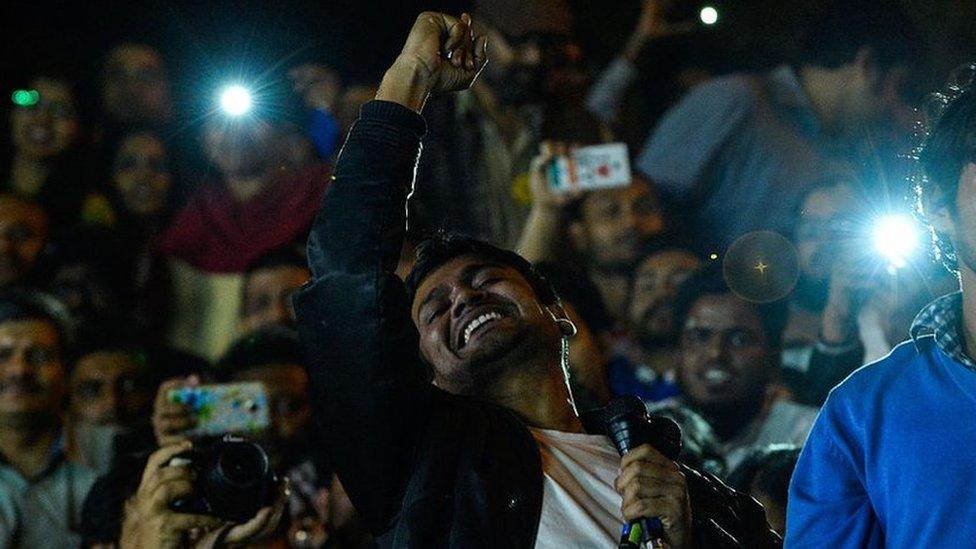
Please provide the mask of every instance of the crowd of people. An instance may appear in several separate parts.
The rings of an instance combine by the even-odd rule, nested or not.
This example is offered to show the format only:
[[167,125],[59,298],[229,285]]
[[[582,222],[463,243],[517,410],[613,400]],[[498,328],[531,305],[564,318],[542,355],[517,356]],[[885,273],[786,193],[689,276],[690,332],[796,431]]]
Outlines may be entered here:
[[[251,112],[179,103],[171,89],[179,65],[144,43],[126,41],[106,52],[95,82],[42,65],[11,94],[0,186],[0,547],[579,547],[617,546],[623,524],[655,517],[666,547],[884,546],[917,543],[948,547],[972,543],[963,520],[973,504],[948,483],[975,476],[970,463],[945,462],[935,446],[965,457],[966,432],[951,428],[971,408],[974,271],[974,73],[972,65],[953,74],[945,91],[925,97],[913,93],[922,50],[916,29],[895,1],[830,1],[798,39],[798,56],[764,73],[713,74],[689,63],[647,89],[648,57],[660,40],[695,29],[670,19],[664,0],[647,0],[622,51],[605,67],[594,69],[558,2],[531,2],[506,10],[483,1],[469,16],[423,12],[380,82],[347,86],[324,64],[291,65],[256,88]],[[198,490],[198,469],[180,458],[207,443],[196,434],[200,410],[173,397],[182,390],[258,382],[267,398],[268,426],[248,437],[260,445],[279,481],[250,520],[229,520],[176,507]],[[621,396],[641,399],[648,417],[680,426],[680,454],[645,443],[620,456],[594,418]],[[625,185],[565,189],[555,181],[580,150],[616,141],[629,143]],[[908,219],[908,232],[891,235],[901,255],[877,251],[877,219]],[[913,508],[955,492],[952,512],[913,523]],[[640,117],[631,111],[667,101],[667,108]]]

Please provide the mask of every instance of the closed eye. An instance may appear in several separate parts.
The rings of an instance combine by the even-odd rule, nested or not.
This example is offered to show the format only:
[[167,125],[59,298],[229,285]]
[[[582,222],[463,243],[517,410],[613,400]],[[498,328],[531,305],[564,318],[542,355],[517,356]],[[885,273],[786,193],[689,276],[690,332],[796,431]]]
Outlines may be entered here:
[[443,313],[446,308],[442,306],[431,311],[427,316],[425,322],[428,326],[439,316]]
[[482,280],[481,280],[474,285],[474,289],[480,289],[484,287],[492,284],[499,281],[501,279],[499,278],[492,277],[488,277]]

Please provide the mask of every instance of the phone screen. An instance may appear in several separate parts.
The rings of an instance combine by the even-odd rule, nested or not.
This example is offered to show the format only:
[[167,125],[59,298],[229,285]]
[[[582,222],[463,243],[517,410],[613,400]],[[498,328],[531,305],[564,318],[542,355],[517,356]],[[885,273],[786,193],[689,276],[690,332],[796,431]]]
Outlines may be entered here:
[[195,387],[185,387],[171,391],[168,396],[171,401],[189,407],[197,420],[197,425],[186,434],[192,436],[214,436],[228,434],[255,435],[265,430],[269,425],[269,407],[267,393],[263,384],[259,382],[238,383],[203,385]]

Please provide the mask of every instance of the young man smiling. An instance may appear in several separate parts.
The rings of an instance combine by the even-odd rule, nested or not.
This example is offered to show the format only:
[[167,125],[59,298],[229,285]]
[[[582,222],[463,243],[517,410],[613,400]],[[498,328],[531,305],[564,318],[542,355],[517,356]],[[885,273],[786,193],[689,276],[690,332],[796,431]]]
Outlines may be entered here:
[[664,540],[671,548],[731,546],[762,547],[776,544],[758,504],[644,445],[620,459],[607,437],[585,433],[573,407],[564,375],[568,341],[575,331],[551,288],[523,257],[465,237],[438,237],[422,244],[406,288],[394,273],[406,228],[405,210],[425,126],[419,113],[429,95],[468,88],[487,60],[485,38],[473,36],[470,19],[425,12],[417,20],[399,57],[385,75],[375,101],[365,104],[337,163],[332,185],[309,237],[310,282],[299,291],[294,302],[308,359],[314,413],[330,458],[358,511],[382,545],[397,547],[584,547],[617,545],[621,523],[643,517],[659,517],[664,525]]

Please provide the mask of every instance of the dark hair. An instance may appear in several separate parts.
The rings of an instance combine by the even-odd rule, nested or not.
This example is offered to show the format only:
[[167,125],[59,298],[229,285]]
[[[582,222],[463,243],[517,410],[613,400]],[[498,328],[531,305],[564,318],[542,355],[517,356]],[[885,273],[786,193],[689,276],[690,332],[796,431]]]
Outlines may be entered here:
[[[674,304],[674,309],[676,324],[679,328],[684,325],[691,310],[697,301],[705,295],[723,295],[727,294],[736,295],[726,282],[719,262],[709,262],[704,268],[693,274],[681,284],[675,297]],[[782,341],[782,335],[786,325],[788,314],[785,300],[781,299],[777,301],[763,304],[745,301],[753,307],[759,316],[762,323],[767,345],[773,349],[780,349]]]
[[[660,188],[637,172],[633,172],[631,184],[643,184],[649,189],[650,193],[658,207],[664,213],[666,227],[672,227],[674,222],[675,212],[671,204]],[[571,201],[564,209],[566,224],[583,220],[583,207],[586,201],[591,197],[596,195],[600,190],[585,191],[578,197]]]
[[248,275],[260,270],[269,269],[287,266],[308,269],[308,263],[306,251],[303,245],[295,244],[277,248],[268,252],[250,264],[246,269],[245,274]]
[[72,362],[74,346],[74,322],[66,308],[52,296],[36,290],[24,289],[11,289],[0,294],[0,324],[19,321],[39,320],[48,322],[55,328],[58,334],[62,363],[66,366]]
[[800,453],[800,447],[794,445],[780,444],[774,444],[755,450],[738,466],[730,473],[727,479],[729,485],[748,494],[755,490],[767,495],[775,502],[786,508],[789,484]]
[[959,89],[950,84],[941,92],[933,94],[928,100],[933,103],[944,103],[936,120],[930,123],[929,133],[918,153],[920,172],[913,178],[916,212],[923,221],[930,225],[935,255],[951,270],[957,270],[957,254],[948,236],[936,230],[926,221],[925,206],[938,194],[950,211],[955,213],[957,193],[960,175],[967,164],[976,161],[976,92],[969,86]]
[[142,136],[154,138],[163,144],[165,156],[165,166],[171,178],[170,186],[158,217],[161,222],[166,223],[177,210],[182,176],[179,172],[179,164],[174,157],[176,153],[175,146],[166,136],[166,130],[149,123],[140,122],[114,126],[106,124],[103,150],[100,162],[104,170],[105,192],[114,212],[120,217],[122,222],[132,222],[135,217],[127,208],[114,180],[118,155],[124,143],[131,138]]
[[558,297],[552,286],[536,269],[533,265],[515,252],[499,248],[488,243],[471,237],[455,233],[439,232],[419,243],[416,252],[416,263],[406,279],[410,302],[415,298],[418,287],[427,276],[437,268],[457,257],[465,255],[471,255],[503,265],[511,267],[524,277],[533,289],[541,302],[546,305],[552,305],[558,303]]
[[911,65],[918,56],[922,43],[914,25],[896,0],[835,0],[828,4],[809,27],[802,39],[797,61],[801,65],[835,68],[852,62],[861,48],[870,48],[879,67],[886,69],[902,64]]
[[535,268],[551,284],[561,298],[573,306],[580,317],[594,332],[605,331],[613,327],[614,322],[601,298],[598,290],[586,273],[576,269],[553,263],[536,263]]
[[275,325],[259,329],[237,340],[218,362],[217,369],[227,376],[251,368],[271,365],[304,364],[304,357],[297,333],[294,329],[285,326]]

